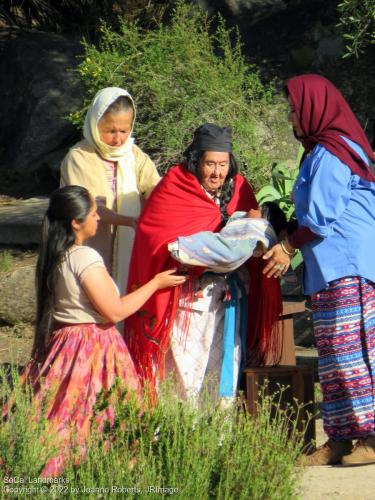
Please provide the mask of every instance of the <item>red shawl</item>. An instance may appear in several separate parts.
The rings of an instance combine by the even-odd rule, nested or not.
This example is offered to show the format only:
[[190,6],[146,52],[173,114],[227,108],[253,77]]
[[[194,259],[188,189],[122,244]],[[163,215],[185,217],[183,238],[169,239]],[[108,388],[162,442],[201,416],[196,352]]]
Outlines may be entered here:
[[[203,230],[212,231],[220,231],[221,217],[219,207],[205,193],[196,177],[186,170],[181,164],[171,168],[156,187],[147,201],[138,224],[130,266],[129,283],[128,288],[129,292],[146,283],[158,272],[177,267],[177,263],[170,255],[166,245],[180,236],[186,236]],[[156,292],[139,311],[126,320],[125,339],[141,376],[155,383],[155,377],[163,377],[164,356],[169,346],[170,334],[176,312],[179,296],[179,288],[170,288]],[[264,265],[262,259],[249,259],[251,278],[249,304],[248,348],[258,353],[260,361],[264,359],[266,347],[273,341],[270,334],[281,312],[281,297],[279,280],[266,278],[261,272]],[[258,206],[255,197],[249,183],[240,175],[236,175],[234,179],[235,184],[233,196],[227,207],[229,215],[238,210],[247,211]],[[202,268],[195,268],[200,275]],[[267,309],[263,309],[266,303]]]
[[363,150],[371,161],[375,162],[375,157],[372,151],[371,146],[362,128],[345,99],[336,87],[329,81],[321,76],[312,74],[293,77],[286,82],[286,86],[295,107],[296,113],[305,136],[305,138],[301,141],[306,151],[310,151],[317,143],[321,144],[350,168],[353,173],[369,181],[375,181],[375,175],[358,154],[354,152],[341,136],[345,137],[360,145]]

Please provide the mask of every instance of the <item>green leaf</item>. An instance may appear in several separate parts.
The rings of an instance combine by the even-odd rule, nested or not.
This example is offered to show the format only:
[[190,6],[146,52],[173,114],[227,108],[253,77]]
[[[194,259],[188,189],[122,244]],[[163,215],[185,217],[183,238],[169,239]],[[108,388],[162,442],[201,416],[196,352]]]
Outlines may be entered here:
[[278,200],[282,197],[281,196],[280,192],[276,190],[273,186],[269,185],[267,185],[260,189],[256,196],[257,201],[260,203],[267,201],[271,201]]
[[303,260],[302,254],[299,250],[291,260],[291,265],[293,270],[295,270],[298,266],[302,264]]
[[289,221],[292,217],[294,213],[294,204],[293,204],[287,209],[286,214],[287,220]]
[[[272,174],[272,176],[279,179],[288,180],[294,181],[294,178],[289,175],[287,175],[278,171],[273,171]],[[289,171],[288,172],[289,174]]]

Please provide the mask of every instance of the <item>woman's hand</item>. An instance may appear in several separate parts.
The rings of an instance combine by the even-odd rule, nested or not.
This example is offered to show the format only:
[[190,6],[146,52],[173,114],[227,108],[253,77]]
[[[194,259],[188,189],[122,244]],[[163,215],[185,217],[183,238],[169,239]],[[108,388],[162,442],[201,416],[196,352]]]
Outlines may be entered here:
[[171,269],[166,271],[156,274],[153,279],[158,289],[162,289],[170,287],[174,287],[183,284],[187,279],[188,277],[174,274],[178,270],[174,269]]
[[291,256],[284,252],[282,248],[280,243],[273,246],[268,252],[263,255],[263,259],[268,260],[268,262],[263,270],[263,274],[266,274],[268,278],[273,277],[278,278],[286,272],[289,267],[291,259]]

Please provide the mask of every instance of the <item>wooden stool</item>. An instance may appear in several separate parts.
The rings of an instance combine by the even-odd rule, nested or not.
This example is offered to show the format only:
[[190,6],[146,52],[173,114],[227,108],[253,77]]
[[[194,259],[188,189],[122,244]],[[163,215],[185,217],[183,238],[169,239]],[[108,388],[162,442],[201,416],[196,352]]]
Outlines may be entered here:
[[[291,366],[267,366],[246,368],[243,373],[242,386],[244,392],[246,405],[250,413],[256,417],[258,410],[258,406],[261,402],[261,395],[263,390],[265,396],[271,396],[275,395],[275,400],[280,402],[281,409],[292,408],[296,409],[296,400],[298,405],[304,405],[299,410],[297,417],[297,429],[302,432],[306,428],[304,436],[304,443],[306,447],[315,439],[315,419],[307,414],[313,415],[315,413],[314,392],[314,377],[313,368],[307,365],[299,366],[289,365]],[[285,387],[282,391],[280,386]]]
[[[282,323],[282,347],[280,360],[278,364],[284,366],[296,365],[295,347],[294,338],[294,333],[293,314],[305,311],[305,300],[295,301],[297,300],[290,301],[284,300],[282,304],[283,306],[282,314],[279,321]],[[273,365],[274,360],[266,358],[265,363],[266,366]]]

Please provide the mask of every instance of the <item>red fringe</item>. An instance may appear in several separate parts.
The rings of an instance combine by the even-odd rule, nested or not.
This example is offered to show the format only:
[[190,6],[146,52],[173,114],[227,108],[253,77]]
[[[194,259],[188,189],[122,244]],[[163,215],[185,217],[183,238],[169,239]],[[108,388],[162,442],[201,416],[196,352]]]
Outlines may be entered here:
[[249,264],[250,277],[249,294],[249,305],[247,355],[247,364],[251,366],[276,365],[280,362],[282,352],[283,334],[282,322],[279,321],[282,313],[282,302],[281,295],[280,280],[275,278],[268,278],[262,273],[265,263],[261,258],[251,258]]

